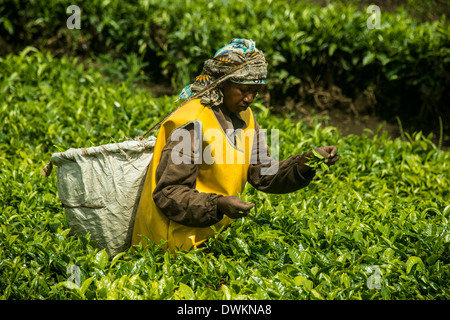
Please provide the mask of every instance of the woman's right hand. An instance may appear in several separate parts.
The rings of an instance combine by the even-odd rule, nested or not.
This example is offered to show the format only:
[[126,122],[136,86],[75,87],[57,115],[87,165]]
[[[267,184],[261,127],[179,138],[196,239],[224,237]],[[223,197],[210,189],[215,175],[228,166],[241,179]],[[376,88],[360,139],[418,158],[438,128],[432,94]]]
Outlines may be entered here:
[[236,196],[224,196],[217,199],[217,209],[220,213],[224,214],[233,219],[241,218],[247,216],[250,210],[254,207],[254,203],[248,203],[242,200]]

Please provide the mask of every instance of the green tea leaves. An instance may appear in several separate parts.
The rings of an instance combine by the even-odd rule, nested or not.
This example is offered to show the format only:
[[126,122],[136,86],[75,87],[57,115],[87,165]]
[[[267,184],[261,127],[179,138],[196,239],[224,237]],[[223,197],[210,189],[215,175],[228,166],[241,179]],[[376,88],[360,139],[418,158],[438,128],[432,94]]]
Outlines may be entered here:
[[313,155],[312,159],[306,164],[311,167],[314,170],[318,170],[316,169],[321,168],[323,172],[328,171],[329,167],[325,164],[325,157],[320,154],[317,150],[313,149],[311,151]]
[[175,297],[176,299],[187,300],[193,300],[195,299],[195,295],[193,291],[190,287],[183,283],[180,283],[179,289],[175,292]]
[[98,267],[99,269],[103,269],[107,266],[109,259],[109,257],[105,250],[102,250],[95,255],[93,261],[94,265]]
[[[320,117],[312,117],[312,124],[273,114],[261,103],[255,102],[252,106],[261,128],[280,128],[280,159],[311,150],[312,145],[337,145],[341,159],[322,176],[315,177],[307,188],[288,194],[264,194],[247,185],[242,195],[244,201],[256,203],[255,212],[219,232],[196,250],[171,253],[162,251],[161,244],[143,243],[112,257],[98,249],[89,237],[74,236],[68,226],[58,196],[55,174],[44,180],[39,173],[54,152],[134,137],[141,134],[173,108],[175,97],[153,97],[146,91],[133,86],[131,82],[115,83],[92,68],[84,68],[74,59],[54,57],[29,48],[20,54],[0,57],[0,149],[4,152],[0,156],[0,299],[136,299],[431,299],[450,299],[450,255],[450,206],[449,199],[450,153],[438,149],[425,134],[404,134],[404,139],[393,140],[381,131],[343,137],[335,128],[322,126]],[[326,165],[322,156],[312,150],[313,163],[319,171]],[[342,47],[330,47],[328,52],[338,55]],[[305,46],[311,43],[304,35],[298,34]]]
[[406,263],[406,273],[409,274],[413,269],[418,271],[422,271],[424,266],[422,259],[416,256],[412,256],[410,257],[409,257]]

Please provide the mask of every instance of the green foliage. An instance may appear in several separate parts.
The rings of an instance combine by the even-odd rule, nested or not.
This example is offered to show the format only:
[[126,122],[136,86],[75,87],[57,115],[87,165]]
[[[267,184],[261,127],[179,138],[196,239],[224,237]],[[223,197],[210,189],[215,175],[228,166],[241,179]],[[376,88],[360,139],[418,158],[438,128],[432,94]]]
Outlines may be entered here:
[[324,162],[325,157],[323,156],[318,152],[314,149],[312,149],[312,156],[310,161],[306,164],[315,170],[319,168],[319,166],[322,170],[327,171],[328,169],[328,167]]
[[334,127],[322,127],[317,120],[311,126],[290,117],[275,117],[261,104],[255,101],[253,109],[262,128],[280,130],[280,159],[309,150],[315,146],[335,145],[346,152],[328,172],[320,172],[307,189],[284,195],[264,194],[247,185],[242,199],[257,204],[248,216],[238,220],[220,236],[210,238],[204,247],[188,252],[168,253],[152,242],[147,250],[137,245],[113,258],[98,250],[88,237],[77,237],[71,234],[57,196],[55,173],[45,180],[39,173],[56,148],[82,147],[106,143],[140,135],[174,107],[174,97],[153,98],[145,90],[133,88],[133,84],[110,81],[93,68],[86,69],[73,58],[56,58],[33,49],[27,49],[19,54],[0,58],[0,240],[0,299],[305,299],[450,299],[450,257],[449,196],[450,153],[439,150],[421,131],[392,141],[381,131],[343,137]]
[[106,53],[121,57],[134,53],[144,58],[147,72],[158,82],[170,81],[176,90],[190,83],[202,68],[203,61],[234,37],[252,38],[265,53],[270,65],[270,87],[275,98],[285,94],[295,95],[300,87],[313,80],[328,90],[337,85],[347,97],[354,99],[368,88],[373,89],[376,95],[378,112],[388,117],[399,115],[416,115],[416,119],[436,123],[438,116],[443,116],[446,127],[450,122],[445,108],[450,100],[448,91],[450,63],[450,28],[445,16],[435,22],[418,22],[404,10],[393,13],[381,6],[381,29],[368,29],[367,24],[370,15],[353,5],[333,1],[322,8],[308,1],[266,0],[247,1],[241,0],[175,0],[169,1],[147,0],[143,1],[95,0],[81,3],[81,30],[71,30],[66,27],[67,14],[65,10],[72,2],[62,0],[37,0],[24,4],[22,0],[8,0],[0,4],[0,29],[4,35],[5,49],[32,45],[41,48],[49,48],[59,53],[78,54],[88,56]]

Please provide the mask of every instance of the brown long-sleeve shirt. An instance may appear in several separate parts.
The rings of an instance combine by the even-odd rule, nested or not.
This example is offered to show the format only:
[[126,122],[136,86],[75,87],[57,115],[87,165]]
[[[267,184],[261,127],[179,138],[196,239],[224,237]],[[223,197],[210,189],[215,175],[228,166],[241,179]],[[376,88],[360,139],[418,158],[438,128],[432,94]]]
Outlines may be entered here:
[[[153,193],[154,202],[169,219],[186,226],[195,227],[205,227],[210,226],[218,222],[223,218],[223,214],[217,210],[217,199],[223,195],[196,191],[196,180],[198,173],[198,166],[194,160],[194,147],[195,141],[194,124],[190,123],[183,128],[191,134],[191,153],[182,155],[187,160],[180,164],[175,164],[171,156],[172,150],[180,143],[177,139],[173,141],[169,139],[161,154],[161,159],[156,171],[156,178],[157,184]],[[247,181],[256,189],[263,192],[282,194],[296,191],[307,186],[315,175],[315,171],[304,164],[306,160],[304,155],[295,155],[278,162],[276,173],[269,175],[263,174],[261,169],[270,167],[275,161],[270,155],[265,138],[261,133],[259,126],[255,119],[255,137],[251,155],[257,160],[250,164],[247,175]],[[238,114],[226,115],[217,107],[212,109],[220,125],[225,132],[229,129],[244,129],[247,125]],[[234,136],[228,137],[234,142]]]

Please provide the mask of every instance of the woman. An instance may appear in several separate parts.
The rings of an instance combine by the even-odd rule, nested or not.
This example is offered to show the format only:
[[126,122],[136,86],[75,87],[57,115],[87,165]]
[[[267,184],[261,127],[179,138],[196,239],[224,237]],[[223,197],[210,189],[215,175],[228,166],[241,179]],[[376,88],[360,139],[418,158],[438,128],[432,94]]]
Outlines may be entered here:
[[[246,216],[254,204],[246,203],[238,197],[247,182],[260,191],[271,193],[284,193],[293,192],[307,186],[315,175],[315,171],[306,164],[312,152],[292,156],[279,162],[270,157],[264,135],[255,119],[250,106],[258,92],[265,83],[267,72],[267,63],[262,52],[256,48],[254,41],[243,39],[232,39],[230,43],[217,51],[213,58],[205,62],[202,74],[197,77],[194,83],[184,88],[179,98],[186,99],[202,91],[200,98],[191,100],[173,113],[161,126],[137,211],[133,233],[133,244],[138,244],[145,236],[152,242],[166,241],[165,247],[170,250],[195,248],[220,229],[229,225],[233,220]],[[324,156],[328,165],[334,164],[338,160],[337,149],[334,145],[315,149]],[[222,80],[210,90],[203,91],[218,79]]]

